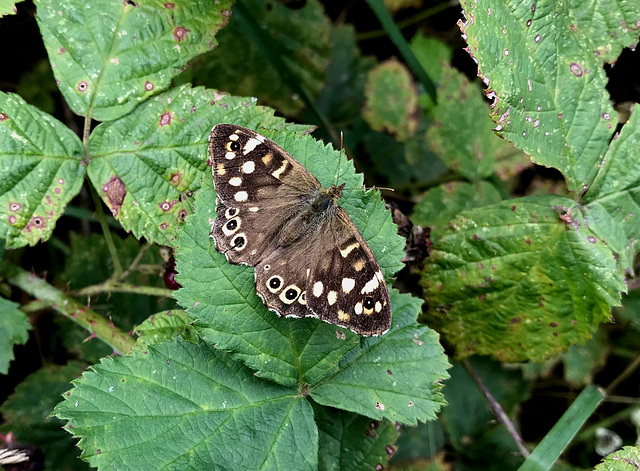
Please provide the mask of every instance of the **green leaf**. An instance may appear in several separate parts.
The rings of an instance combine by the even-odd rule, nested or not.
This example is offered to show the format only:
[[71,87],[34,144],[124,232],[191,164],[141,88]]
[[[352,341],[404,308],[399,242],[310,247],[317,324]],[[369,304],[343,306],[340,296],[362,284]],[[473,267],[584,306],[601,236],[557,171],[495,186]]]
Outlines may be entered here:
[[441,407],[446,403],[441,392],[441,381],[448,377],[447,369],[449,365],[438,340],[438,334],[426,326],[416,326],[415,317],[423,301],[392,289],[390,295],[394,319],[390,331],[378,338],[362,338],[360,347],[346,354],[340,362],[336,371],[316,385],[311,386],[311,396],[317,402],[327,406],[338,407],[376,419],[384,418],[401,423],[414,425],[419,421],[433,420]]
[[[193,81],[214,88],[223,89],[233,94],[256,96],[260,101],[269,105],[286,115],[293,115],[301,110],[304,103],[295,91],[294,84],[288,83],[285,77],[251,38],[251,33],[246,31],[247,24],[232,15],[229,26],[220,33],[218,49],[197,62],[201,65],[194,73]],[[263,30],[268,32],[275,50],[300,86],[304,87],[312,96],[316,96],[326,81],[325,69],[329,61],[331,24],[324,13],[322,4],[316,0],[309,0],[295,8],[290,8],[284,3],[262,0],[243,0],[242,4],[253,16]]]
[[494,355],[502,361],[544,360],[590,337],[600,323],[610,319],[610,308],[619,304],[620,292],[626,289],[623,277],[616,264],[613,251],[607,240],[599,238],[598,234],[616,229],[598,226],[599,221],[591,219],[589,210],[566,198],[548,195],[505,201],[498,204],[460,213],[452,223],[448,233],[434,245],[423,274],[423,282],[430,309],[428,315],[437,317],[443,324],[443,330],[449,341],[455,344],[460,358],[474,353]]
[[64,395],[64,401],[54,409],[55,416],[68,421],[67,430],[79,439],[83,459],[99,469],[138,470],[143,469],[165,470],[184,469],[317,469],[318,434],[310,404],[297,394],[297,390],[273,384],[255,377],[251,371],[225,354],[209,346],[177,341],[150,346],[148,352],[136,351],[130,356],[104,359],[74,383],[74,388]]
[[[622,231],[621,235],[624,239],[624,248],[620,246],[619,251],[629,250],[629,259],[637,252],[637,235],[640,231],[640,218],[637,214],[640,210],[640,164],[638,160],[637,148],[640,141],[640,111],[635,111],[619,133],[614,137],[598,171],[596,178],[584,197],[585,201],[601,205],[608,213]],[[625,267],[630,269],[632,260],[628,260]]]
[[88,466],[77,458],[79,454],[74,445],[74,440],[62,428],[63,422],[54,417],[48,417],[60,399],[60,395],[69,388],[69,382],[80,375],[86,366],[82,363],[73,361],[63,366],[52,365],[44,367],[31,374],[15,388],[14,393],[1,405],[0,410],[5,420],[5,426],[15,434],[19,442],[33,444],[41,448],[46,457],[47,469],[53,469],[62,471],[81,470],[87,470]]
[[[280,318],[266,308],[255,292],[253,267],[228,264],[223,254],[217,252],[209,235],[211,227],[209,220],[215,216],[215,193],[212,187],[212,179],[208,178],[196,197],[196,211],[180,232],[176,256],[178,280],[184,287],[174,293],[176,299],[198,323],[205,338],[221,349],[231,351],[261,376],[286,385],[316,382],[332,370],[345,353],[357,345],[358,335],[315,319],[300,319]],[[362,175],[356,174],[351,162],[340,159],[339,153],[308,136],[297,136],[287,133],[266,133],[315,175],[325,187],[338,182],[346,182],[346,188],[340,202],[356,225],[376,256],[387,279],[402,267],[404,240],[396,235],[397,230],[377,191],[362,191]]]
[[145,99],[164,90],[190,59],[216,46],[215,34],[227,24],[231,0],[211,2],[206,0],[163,2],[156,0],[146,0],[115,2],[108,0],[94,0],[88,3],[82,0],[37,0],[37,20],[54,73],[65,100],[76,114],[90,116],[99,121],[113,120],[129,112]]
[[473,183],[463,182],[454,182],[441,185],[427,191],[419,203],[414,206],[411,217],[412,223],[431,228],[431,240],[437,240],[443,236],[448,226],[449,221],[459,212],[500,202],[502,198],[500,194],[491,183],[484,181],[478,181]]
[[376,469],[382,469],[395,451],[394,445],[398,435],[395,425],[391,422],[372,420],[356,414],[320,406],[315,406],[314,411],[315,418],[319,431],[319,464],[318,469],[322,471],[339,470],[361,471]]
[[0,374],[7,375],[9,368],[9,363],[15,358],[13,352],[13,345],[18,344],[25,344],[28,339],[28,331],[31,330],[27,315],[18,309],[19,305],[15,303],[0,297]]
[[517,471],[548,471],[582,426],[589,418],[605,397],[604,391],[596,386],[590,385],[584,389],[540,443]]
[[145,237],[149,241],[172,246],[176,230],[193,207],[188,195],[200,187],[202,178],[211,178],[207,165],[207,144],[210,131],[214,124],[229,122],[249,126],[282,127],[283,119],[273,117],[274,110],[263,107],[257,107],[254,100],[227,96],[217,91],[181,86],[146,101],[129,114],[115,121],[99,125],[90,136],[89,147],[92,158],[88,167],[88,175],[101,197],[124,228],[139,238]]
[[16,14],[17,12],[16,4],[25,0],[0,0],[0,19],[4,16]]
[[449,65],[444,65],[442,82],[438,89],[437,104],[433,110],[434,122],[427,132],[426,138],[432,150],[446,166],[470,180],[474,180],[492,175],[495,162],[495,156],[500,153],[505,146],[510,148],[511,144],[500,139],[491,131],[492,123],[487,117],[489,109],[476,83],[470,83],[464,75]]
[[85,173],[85,167],[81,164],[82,154],[82,144],[75,134],[60,122],[30,105],[17,95],[0,93],[0,166],[3,170],[0,186],[0,238],[5,238],[7,247],[14,248],[35,244],[49,238],[67,203],[80,191]]
[[495,99],[491,117],[497,124],[496,130],[519,148],[532,155],[533,160],[542,165],[556,168],[564,174],[571,191],[580,192],[595,178],[616,122],[616,114],[609,101],[609,95],[605,89],[607,79],[603,66],[603,61],[613,61],[622,48],[637,43],[636,21],[640,16],[640,3],[591,0],[579,2],[522,2],[510,0],[478,8],[474,1],[462,0],[466,19],[461,28],[467,40],[470,52],[478,63],[479,71],[488,87],[486,94]]
[[401,63],[394,58],[378,65],[369,71],[365,89],[366,102],[362,113],[365,120],[372,128],[378,131],[385,131],[395,136],[398,141],[405,141],[415,133],[418,123],[417,91],[409,70]]
[[594,468],[594,471],[637,471],[638,467],[640,464],[640,447],[636,446],[626,446],[615,452],[610,454],[603,459],[601,463]]
[[135,347],[144,349],[163,341],[172,339],[178,337],[193,343],[197,341],[198,337],[193,326],[193,321],[183,310],[169,310],[152,315],[140,325],[135,328],[135,332],[139,337]]
[[592,382],[594,373],[605,364],[608,353],[608,339],[606,333],[603,329],[598,329],[591,339],[587,340],[584,345],[572,345],[564,355],[564,376],[568,383],[574,388],[583,387]]
[[[446,64],[450,64],[453,57],[453,51],[450,46],[438,39],[426,36],[420,30],[411,40],[410,46],[418,61],[427,74],[436,84],[441,83],[443,72]],[[430,95],[423,93],[418,96],[419,107],[424,111],[431,111],[436,104],[432,99]]]

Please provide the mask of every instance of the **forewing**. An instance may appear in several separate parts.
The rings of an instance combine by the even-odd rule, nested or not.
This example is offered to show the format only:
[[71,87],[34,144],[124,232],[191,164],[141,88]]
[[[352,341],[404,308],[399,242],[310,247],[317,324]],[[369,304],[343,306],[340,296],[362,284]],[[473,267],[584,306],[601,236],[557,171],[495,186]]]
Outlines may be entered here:
[[254,266],[264,254],[285,222],[300,210],[300,202],[312,191],[320,187],[318,180],[289,154],[272,141],[246,128],[221,123],[213,128],[209,140],[209,152],[216,192],[218,197],[217,218],[213,225],[211,234],[215,240],[217,250],[224,253],[231,263],[241,263]]

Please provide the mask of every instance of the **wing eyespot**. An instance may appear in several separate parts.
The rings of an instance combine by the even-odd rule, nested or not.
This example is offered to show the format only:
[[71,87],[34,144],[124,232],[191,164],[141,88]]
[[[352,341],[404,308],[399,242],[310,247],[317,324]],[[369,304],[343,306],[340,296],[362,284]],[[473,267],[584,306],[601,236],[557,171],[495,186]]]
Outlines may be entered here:
[[274,275],[268,279],[266,285],[270,292],[275,293],[279,291],[283,284],[283,278],[277,275]]

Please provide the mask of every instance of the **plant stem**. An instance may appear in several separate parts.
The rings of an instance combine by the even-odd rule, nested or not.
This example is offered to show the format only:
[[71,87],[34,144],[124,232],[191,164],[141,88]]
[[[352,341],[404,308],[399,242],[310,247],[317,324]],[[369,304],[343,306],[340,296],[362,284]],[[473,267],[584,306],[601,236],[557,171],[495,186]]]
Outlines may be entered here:
[[611,394],[619,384],[629,377],[632,373],[640,367],[640,357],[636,357],[622,372],[622,373],[615,378],[609,385],[605,390],[607,395]]
[[171,297],[172,293],[172,290],[165,288],[159,288],[148,286],[139,286],[127,283],[123,283],[112,278],[102,283],[85,287],[73,292],[73,295],[79,297],[96,295],[107,292],[125,292],[145,295]]
[[137,269],[142,259],[152,246],[151,244],[146,244],[141,247],[139,252],[133,261],[127,269],[118,277],[118,281],[122,282],[129,276]]
[[119,278],[123,272],[123,268],[116,249],[111,233],[108,226],[108,223],[102,208],[102,202],[93,185],[89,184],[90,191],[96,210],[96,214],[100,223],[106,243],[114,264],[114,271],[113,278]]
[[119,329],[111,322],[96,313],[89,308],[82,305],[72,298],[50,284],[25,270],[4,260],[0,265],[1,270],[5,275],[8,282],[36,298],[41,302],[48,302],[51,308],[70,319],[90,332],[92,336],[98,338],[112,347],[115,353],[121,354],[127,352],[134,346],[135,342],[133,338]]
[[463,366],[469,374],[480,390],[487,399],[497,420],[505,427],[513,439],[522,456],[526,458],[531,454],[524,441],[520,436],[513,423],[504,411],[500,404],[490,392],[477,372],[472,366],[468,360],[463,360]]

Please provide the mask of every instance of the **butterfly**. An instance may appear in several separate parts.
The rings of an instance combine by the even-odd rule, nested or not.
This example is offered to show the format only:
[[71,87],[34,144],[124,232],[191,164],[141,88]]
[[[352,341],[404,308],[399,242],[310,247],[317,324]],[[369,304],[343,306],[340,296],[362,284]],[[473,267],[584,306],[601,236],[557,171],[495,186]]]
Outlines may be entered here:
[[345,185],[333,185],[327,189],[302,165],[274,142],[250,129],[230,124],[217,124],[210,133],[209,153],[217,199],[216,216],[211,232],[217,250],[225,255],[229,263],[253,266],[255,271],[255,288],[266,307],[282,317],[316,317],[326,322],[347,328],[363,336],[377,336],[387,331],[391,323],[390,299],[384,277],[375,256],[346,212],[338,204]]

